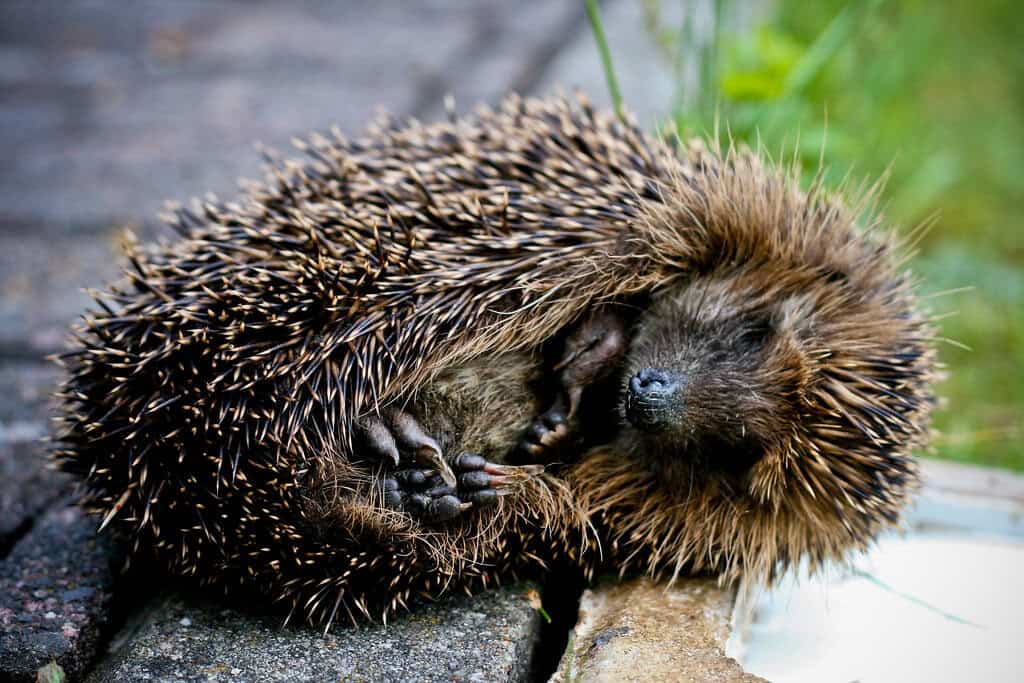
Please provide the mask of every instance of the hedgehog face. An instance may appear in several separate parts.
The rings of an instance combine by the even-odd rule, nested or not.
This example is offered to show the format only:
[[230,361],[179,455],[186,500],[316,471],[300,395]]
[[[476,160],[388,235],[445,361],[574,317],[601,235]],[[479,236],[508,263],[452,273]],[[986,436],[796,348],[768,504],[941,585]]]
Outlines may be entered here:
[[[930,396],[901,395],[901,386],[926,386],[931,360],[922,345],[923,328],[918,316],[907,316],[906,302],[895,280],[870,276],[845,277],[839,263],[834,267],[794,268],[780,275],[778,268],[750,266],[697,278],[662,290],[634,328],[621,387],[621,417],[640,454],[669,485],[689,489],[695,473],[729,482],[732,490],[760,503],[779,496],[792,472],[816,460],[824,473],[837,462],[847,471],[834,481],[813,481],[812,486],[830,494],[845,495],[843,487],[853,483],[861,496],[863,485],[848,473],[863,463],[869,470],[902,455],[907,445],[919,439],[921,434],[906,428],[921,421],[903,416],[927,410]],[[875,478],[872,471],[857,479]],[[893,309],[880,319],[878,312]]]
[[700,464],[714,471],[739,475],[757,461],[764,445],[794,412],[787,403],[797,391],[788,378],[802,376],[802,356],[794,346],[791,331],[783,328],[782,301],[766,302],[748,278],[717,276],[698,280],[662,293],[652,304],[639,323],[630,347],[622,404],[625,421],[639,435],[647,450],[672,471],[674,460]]
[[[677,573],[685,566],[735,579],[746,572],[769,578],[803,557],[815,567],[826,559],[843,559],[851,548],[864,547],[881,529],[896,522],[917,477],[911,450],[927,440],[934,364],[930,325],[916,310],[907,281],[886,267],[853,270],[839,260],[823,260],[782,268],[749,264],[731,269],[721,268],[663,289],[636,323],[622,371],[620,407],[623,427],[613,448],[597,452],[579,476],[595,487],[593,497],[607,513],[616,538],[630,553],[645,545],[651,573],[667,564]],[[642,502],[635,505],[624,491],[643,490]],[[866,242],[863,260],[882,253]]]
[[740,483],[796,414],[807,366],[799,344],[800,330],[795,328],[808,320],[786,313],[799,306],[784,296],[766,296],[755,272],[700,278],[661,293],[638,323],[627,358],[622,391],[621,409],[623,418],[659,471],[667,478],[684,475],[687,481],[694,466]]

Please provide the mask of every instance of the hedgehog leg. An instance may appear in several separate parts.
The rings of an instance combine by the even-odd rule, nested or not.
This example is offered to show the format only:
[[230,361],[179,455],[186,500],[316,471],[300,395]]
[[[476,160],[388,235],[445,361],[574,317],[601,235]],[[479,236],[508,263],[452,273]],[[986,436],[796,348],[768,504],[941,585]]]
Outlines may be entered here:
[[551,407],[539,416],[527,430],[517,447],[520,454],[536,461],[556,449],[578,430],[577,413],[584,390],[607,376],[618,363],[627,348],[626,321],[621,314],[611,309],[602,309],[593,313],[569,333],[565,340],[561,359],[552,367],[558,374],[559,391]]
[[580,324],[567,336],[561,358],[553,369],[559,373],[559,381],[564,395],[566,419],[570,420],[575,417],[584,390],[610,374],[625,353],[628,345],[627,336],[627,322],[621,313],[610,308],[596,310]]
[[359,420],[356,424],[356,430],[361,444],[367,453],[398,468],[400,460],[398,448],[394,438],[382,419],[375,415],[369,415]]

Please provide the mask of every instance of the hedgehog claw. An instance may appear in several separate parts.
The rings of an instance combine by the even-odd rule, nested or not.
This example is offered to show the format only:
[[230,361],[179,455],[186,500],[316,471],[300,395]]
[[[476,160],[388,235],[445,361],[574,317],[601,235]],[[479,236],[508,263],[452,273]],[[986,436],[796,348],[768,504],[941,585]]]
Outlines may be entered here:
[[456,482],[455,474],[443,457],[440,450],[426,448],[422,448],[416,452],[417,460],[420,463],[433,466],[436,470],[441,478],[450,486],[454,486]]
[[355,425],[357,435],[369,453],[397,468],[405,455],[417,464],[434,469],[448,485],[455,486],[455,474],[445,459],[438,443],[426,433],[415,418],[409,413],[399,410],[389,410],[381,416],[373,414],[361,418]]
[[[481,502],[496,502],[497,496],[513,492],[516,484],[545,471],[544,465],[524,465],[520,466],[491,463],[479,456],[464,454],[456,458],[456,465],[465,471],[458,476],[460,496],[467,498],[472,494],[476,494]],[[472,461],[465,456],[471,455]]]
[[541,464],[513,465],[504,465],[491,463],[487,463],[482,469],[489,474],[496,475],[506,475],[512,478],[521,478],[539,475],[543,473],[547,468]]
[[455,486],[456,482],[454,473],[444,458],[440,447],[435,440],[426,433],[415,418],[410,414],[403,411],[395,410],[388,413],[388,418],[392,428],[392,432],[398,444],[410,452],[417,463],[430,466],[437,470],[444,481],[451,486]]

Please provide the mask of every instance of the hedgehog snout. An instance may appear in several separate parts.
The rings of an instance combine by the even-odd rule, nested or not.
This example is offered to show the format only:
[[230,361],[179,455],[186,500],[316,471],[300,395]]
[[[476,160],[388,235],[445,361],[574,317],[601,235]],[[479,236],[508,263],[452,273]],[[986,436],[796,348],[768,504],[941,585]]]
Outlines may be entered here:
[[666,427],[676,411],[681,388],[684,383],[684,378],[676,372],[661,368],[644,368],[630,378],[626,394],[625,407],[626,417],[633,426],[644,431],[658,431]]

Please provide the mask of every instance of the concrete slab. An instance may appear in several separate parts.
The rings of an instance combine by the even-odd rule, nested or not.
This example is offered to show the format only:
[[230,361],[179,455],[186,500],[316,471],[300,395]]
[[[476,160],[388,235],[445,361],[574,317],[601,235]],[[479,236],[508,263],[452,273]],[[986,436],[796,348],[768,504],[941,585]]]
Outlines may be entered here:
[[637,578],[625,582],[601,584],[584,592],[580,605],[580,616],[569,645],[553,681],[589,683],[631,681],[690,681],[702,683],[732,681],[753,683],[762,679],[744,672],[737,662],[724,654],[729,635],[735,592],[721,589],[710,579],[681,580],[672,587],[643,578]]
[[527,588],[521,585],[488,592],[471,598],[457,597],[426,607],[385,626],[348,627],[336,625],[329,634],[303,627],[282,628],[281,617],[252,615],[178,595],[165,596],[135,612],[135,619],[115,638],[115,650],[88,679],[92,683],[150,680],[199,681],[310,681],[333,680],[372,681],[478,681],[497,682],[526,680],[531,655],[539,627],[539,617],[525,596]]
[[115,572],[124,560],[107,537],[96,537],[96,520],[86,517],[66,500],[50,507],[0,564],[0,672],[7,681],[36,681],[36,671],[54,659],[63,668],[70,680],[81,680],[95,658],[106,628],[111,621]]

